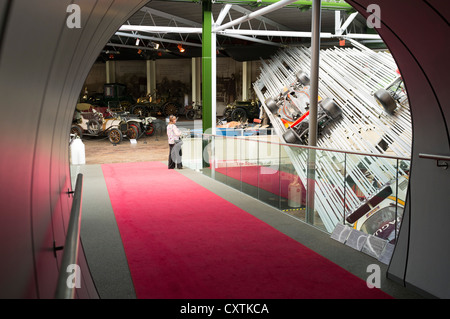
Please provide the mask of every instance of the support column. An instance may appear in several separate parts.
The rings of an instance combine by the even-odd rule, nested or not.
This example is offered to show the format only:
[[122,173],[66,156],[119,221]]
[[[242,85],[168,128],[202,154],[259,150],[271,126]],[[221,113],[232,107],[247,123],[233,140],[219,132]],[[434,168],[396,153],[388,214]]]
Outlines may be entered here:
[[152,60],[146,60],[146,69],[147,89],[147,94],[150,94],[156,91],[156,61]]
[[[213,91],[213,85],[215,89],[215,50],[211,51],[215,48],[215,35],[213,38],[212,29],[213,20],[212,13],[212,0],[204,0],[202,3],[203,23],[202,36],[202,122],[203,132],[206,133],[215,134],[215,103],[216,95]],[[212,162],[214,157],[214,140],[211,140],[210,151],[210,163],[206,162],[202,151],[202,167],[211,167],[212,169],[211,176],[214,177],[214,163]],[[202,150],[206,150],[209,146],[208,139],[202,139]],[[213,59],[213,53],[214,51],[214,62]]]
[[115,80],[115,75],[116,71],[115,70],[115,61],[111,60],[107,60],[109,61],[106,61],[106,83],[113,83],[117,80]]
[[192,84],[191,89],[192,101],[195,103],[201,103],[202,99],[201,92],[201,58],[192,58],[191,63],[191,80]]
[[[312,7],[312,27],[311,50],[311,67],[310,92],[309,137],[309,146],[317,146],[317,138],[318,130],[317,126],[318,102],[319,66],[320,44],[321,18],[321,0],[314,0]],[[307,191],[306,214],[306,219],[307,223],[314,224],[314,217],[315,205],[314,200],[315,195],[316,161],[316,150],[310,148],[309,152],[307,168]]]
[[191,58],[191,92],[192,100],[195,104],[196,98],[197,100],[196,89],[197,82],[196,65],[196,58],[194,57],[195,58]]
[[216,115],[212,113],[213,101],[215,98],[212,93],[213,76],[212,53],[213,38],[212,33],[212,4],[211,0],[202,1],[203,24],[202,35],[202,106],[203,132],[211,132],[213,125],[212,117]]
[[251,97],[249,93],[249,90],[251,86],[251,61],[244,61],[242,65],[242,100],[245,101],[251,99]]

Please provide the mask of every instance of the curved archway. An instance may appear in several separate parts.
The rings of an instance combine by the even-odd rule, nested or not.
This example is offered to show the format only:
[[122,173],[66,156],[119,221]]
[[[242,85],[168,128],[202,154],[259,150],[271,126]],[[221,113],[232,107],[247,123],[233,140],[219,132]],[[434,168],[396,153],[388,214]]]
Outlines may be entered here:
[[[114,0],[80,1],[81,15],[81,28],[69,28],[66,23],[68,1],[43,0],[38,3],[22,0],[8,0],[0,4],[0,85],[2,104],[0,144],[2,151],[0,162],[2,211],[0,215],[1,235],[0,298],[53,298],[60,258],[54,259],[52,246],[63,243],[72,199],[67,194],[70,184],[70,178],[67,137],[76,100],[91,66],[106,42],[125,20],[148,1],[144,0]],[[433,296],[450,298],[449,286],[445,286],[449,278],[450,255],[444,245],[450,239],[445,227],[450,221],[448,210],[450,200],[446,191],[450,186],[449,172],[435,166],[435,162],[418,157],[420,153],[439,154],[450,154],[448,123],[450,116],[447,93],[449,63],[447,57],[449,46],[445,40],[449,30],[450,7],[448,3],[436,0],[393,1],[389,0],[347,0],[353,7],[366,17],[370,15],[367,11],[368,4],[379,4],[381,11],[381,27],[377,30],[395,57],[408,91],[413,121],[413,142],[411,179],[405,217],[396,249],[388,271],[388,276]],[[83,293],[89,297],[89,284]]]
[[450,288],[442,284],[449,279],[450,256],[444,246],[449,239],[447,226],[450,222],[450,217],[447,212],[450,203],[446,191],[450,186],[450,172],[436,166],[435,161],[422,158],[419,154],[450,154],[450,137],[449,133],[450,107],[446,86],[450,83],[448,74],[449,64],[447,57],[450,47],[444,36],[450,31],[448,20],[450,13],[450,5],[441,1],[432,1],[416,0],[407,2],[383,0],[348,0],[350,4],[364,16],[369,17],[372,13],[367,11],[367,7],[374,3],[379,5],[381,16],[379,17],[381,24],[377,31],[394,56],[407,88],[411,111],[413,130],[412,158],[409,189],[404,219],[399,236],[398,242],[388,270],[388,277],[401,282],[407,286],[433,296],[444,298],[450,297]]
[[[69,164],[68,135],[75,105],[85,79],[92,65],[106,42],[125,20],[149,1],[143,0],[119,0],[77,1],[80,8],[80,28],[71,28],[67,21],[72,11],[66,12],[72,1],[59,1],[48,0],[36,2],[21,0],[8,0],[0,4],[0,82],[2,105],[0,144],[2,149],[0,164],[2,187],[0,198],[3,207],[0,217],[2,243],[0,249],[2,260],[0,267],[0,298],[53,298],[59,270],[61,251],[56,252],[58,258],[54,258],[53,245],[63,246],[72,199],[67,193],[71,186]],[[77,290],[80,297],[93,297],[92,283],[86,274],[81,289]],[[86,263],[81,259],[82,273],[87,274]]]

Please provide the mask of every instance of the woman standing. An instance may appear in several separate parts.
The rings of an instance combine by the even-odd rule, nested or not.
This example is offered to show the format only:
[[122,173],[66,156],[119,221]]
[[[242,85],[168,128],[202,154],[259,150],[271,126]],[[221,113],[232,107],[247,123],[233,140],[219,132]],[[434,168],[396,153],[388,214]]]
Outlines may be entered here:
[[183,169],[181,158],[182,155],[181,150],[181,132],[175,124],[178,119],[173,115],[169,115],[169,123],[167,126],[167,131],[169,147],[170,148],[169,152],[168,169],[175,169],[175,164],[178,169]]

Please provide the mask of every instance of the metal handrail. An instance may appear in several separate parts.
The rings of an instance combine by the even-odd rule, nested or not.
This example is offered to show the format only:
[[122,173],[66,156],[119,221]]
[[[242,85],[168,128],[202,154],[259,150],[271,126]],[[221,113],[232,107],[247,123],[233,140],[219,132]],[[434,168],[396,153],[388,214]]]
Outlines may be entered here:
[[421,158],[437,160],[446,161],[450,161],[450,156],[445,155],[427,154],[420,153],[419,156]]
[[440,161],[449,162],[450,162],[450,156],[444,155],[428,154],[420,153],[419,156],[420,158],[436,160],[436,166],[442,168],[446,170],[449,166],[448,163],[440,163]]
[[75,287],[70,287],[67,283],[67,278],[68,278],[66,270],[69,265],[77,265],[78,253],[80,241],[81,208],[83,178],[83,174],[79,173],[76,180],[75,189],[73,193],[73,200],[65,243],[64,250],[62,258],[60,271],[57,284],[55,296],[56,299],[74,299],[75,293]]
[[[406,157],[390,155],[382,154],[367,153],[355,151],[348,151],[336,149],[327,148],[323,148],[315,146],[302,145],[285,143],[274,142],[270,141],[258,140],[259,142],[278,145],[298,148],[311,149],[322,151],[336,152],[340,153],[358,155],[365,156],[378,157],[392,159],[401,160],[405,160],[410,161],[411,159],[410,157]],[[244,136],[228,136],[209,134],[201,134],[204,136],[214,136],[214,137],[242,139]]]

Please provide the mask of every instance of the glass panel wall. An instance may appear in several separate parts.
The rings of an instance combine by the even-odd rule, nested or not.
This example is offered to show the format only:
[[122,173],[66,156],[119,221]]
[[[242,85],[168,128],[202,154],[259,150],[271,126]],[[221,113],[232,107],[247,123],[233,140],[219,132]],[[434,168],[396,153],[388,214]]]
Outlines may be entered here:
[[257,163],[258,171],[258,199],[268,204],[277,208],[280,208],[280,145],[272,142],[267,142],[258,144],[258,159]]
[[[306,169],[305,167],[307,155],[307,150],[302,148],[282,146],[280,150],[280,181],[281,205],[280,209],[286,213],[305,222],[306,196]],[[299,164],[304,164],[299,166],[299,170],[298,172],[291,158],[296,159]]]
[[241,169],[241,191],[246,194],[255,198],[258,198],[259,191],[258,187],[259,181],[259,173],[258,160],[259,148],[260,144],[258,140],[247,136],[244,140],[241,140],[241,152],[242,156]]
[[[366,233],[386,240],[391,243],[395,243],[403,215],[409,174],[410,160],[405,158],[398,158],[390,156],[376,156],[354,152],[347,152],[276,143],[267,138],[261,138],[257,136],[220,136],[204,135],[202,139],[191,139],[183,145],[184,162],[189,167],[199,170],[204,174],[268,204],[298,219],[331,233],[337,224],[344,224]],[[198,163],[203,163],[200,169]]]

